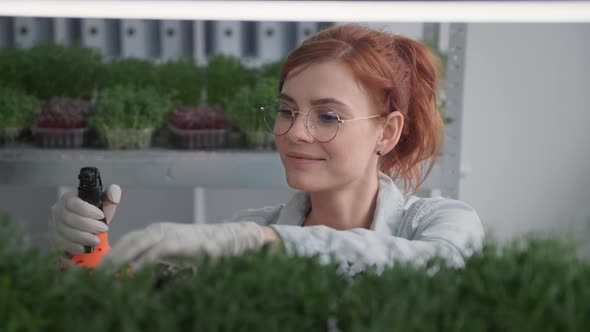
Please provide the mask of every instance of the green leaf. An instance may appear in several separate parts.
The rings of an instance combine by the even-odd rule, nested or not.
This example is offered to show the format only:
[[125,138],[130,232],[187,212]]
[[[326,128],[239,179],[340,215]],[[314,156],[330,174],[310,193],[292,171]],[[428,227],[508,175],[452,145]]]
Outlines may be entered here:
[[152,87],[144,88],[137,88],[133,86],[127,86],[119,85],[112,88],[108,88],[100,91],[95,108],[90,114],[88,122],[91,127],[99,129],[107,128],[118,129],[134,129],[155,128],[165,122],[165,116],[171,108],[173,104],[171,98]]
[[28,92],[34,94],[41,99],[46,99],[53,96],[65,96],[75,98],[90,99],[95,88],[97,77],[101,67],[102,58],[96,50],[76,45],[68,47],[51,43],[40,43],[31,48],[25,55],[27,66],[25,70],[25,87]]
[[220,55],[210,57],[206,68],[205,85],[207,98],[206,103],[210,105],[220,105],[224,106],[224,100],[233,97],[241,87],[254,85],[257,79],[257,74],[256,70],[245,67],[238,58]]
[[225,112],[228,114],[231,124],[236,127],[244,130],[255,131],[261,131],[266,130],[262,115],[259,111],[260,107],[268,105],[278,98],[278,79],[272,78],[262,78],[253,86],[244,86],[238,89],[234,95],[225,99],[223,103]]
[[39,102],[37,98],[24,92],[25,91],[0,86],[0,127],[6,127],[25,128],[31,124],[37,112],[38,112]]
[[590,263],[579,256],[568,238],[528,236],[502,246],[489,241],[460,268],[449,266],[440,258],[434,258],[423,265],[400,263],[381,269],[368,267],[364,272],[352,277],[342,271],[338,263],[321,263],[318,257],[290,256],[267,247],[238,256],[213,258],[202,255],[193,257],[197,270],[182,269],[163,280],[161,265],[149,265],[130,276],[124,273],[118,277],[99,271],[72,267],[64,271],[57,270],[54,263],[58,253],[25,245],[23,229],[14,229],[6,217],[0,217],[0,324],[2,331],[70,331],[103,332],[109,330],[119,330],[143,332],[177,330],[216,331],[537,331],[583,331],[590,323]]

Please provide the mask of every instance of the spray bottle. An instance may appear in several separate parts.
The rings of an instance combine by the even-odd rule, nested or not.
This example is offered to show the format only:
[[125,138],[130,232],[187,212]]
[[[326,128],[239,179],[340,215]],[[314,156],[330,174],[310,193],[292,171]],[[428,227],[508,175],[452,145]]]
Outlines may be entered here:
[[[95,206],[102,210],[102,182],[99,171],[96,167],[82,167],[78,176],[79,181],[78,192],[79,198],[90,204]],[[74,255],[71,260],[74,264],[82,267],[95,268],[99,263],[102,258],[111,248],[108,241],[108,232],[96,234],[100,241],[98,245],[94,247],[84,247],[84,253]],[[101,221],[106,223],[106,219],[102,219]]]

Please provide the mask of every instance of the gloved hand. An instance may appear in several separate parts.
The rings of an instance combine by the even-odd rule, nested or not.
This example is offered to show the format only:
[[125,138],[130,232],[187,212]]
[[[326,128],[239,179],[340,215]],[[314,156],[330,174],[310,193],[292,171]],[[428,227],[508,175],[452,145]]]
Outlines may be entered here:
[[99,238],[92,233],[100,233],[108,231],[108,226],[103,223],[101,219],[106,218],[107,224],[110,224],[121,198],[121,188],[117,185],[112,184],[103,194],[103,211],[92,205],[78,198],[76,193],[68,192],[62,195],[54,205],[50,208],[49,225],[49,231],[50,241],[54,247],[64,254],[65,258],[60,260],[61,265],[68,263],[72,255],[84,252],[83,246],[95,246],[99,244]]
[[136,271],[146,264],[151,263],[158,263],[186,268],[190,267],[194,268],[195,258],[200,253],[205,253],[212,257],[217,257],[227,255],[238,255],[248,250],[261,248],[264,243],[265,234],[262,227],[253,222],[234,222],[218,224],[184,224],[164,222],[152,224],[144,229],[131,232],[123,237],[102,260],[98,267],[113,272],[128,264],[132,271]]

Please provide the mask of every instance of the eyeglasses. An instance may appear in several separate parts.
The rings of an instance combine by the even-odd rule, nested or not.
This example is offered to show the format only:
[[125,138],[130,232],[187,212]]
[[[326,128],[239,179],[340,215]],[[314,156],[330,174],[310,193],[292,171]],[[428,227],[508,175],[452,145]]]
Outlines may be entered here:
[[[340,115],[335,111],[325,106],[320,106],[311,109],[306,115],[305,123],[307,132],[318,142],[326,143],[334,139],[339,131],[340,125],[354,121],[375,118],[384,116],[387,114],[382,114],[356,118],[352,119],[341,119]],[[290,130],[294,123],[297,114],[306,114],[299,111],[295,111],[290,107],[279,101],[277,101],[269,105],[259,108],[263,113],[264,121],[266,126],[269,131],[278,136],[286,134]]]

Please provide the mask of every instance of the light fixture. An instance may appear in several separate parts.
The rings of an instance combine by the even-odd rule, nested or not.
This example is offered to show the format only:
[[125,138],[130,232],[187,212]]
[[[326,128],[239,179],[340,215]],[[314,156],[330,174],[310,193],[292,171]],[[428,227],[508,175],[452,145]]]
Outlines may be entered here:
[[0,2],[0,16],[53,17],[150,19],[222,20],[257,21],[303,21],[370,22],[590,22],[590,3],[583,1],[402,1],[137,1],[79,0],[47,1],[10,0]]

